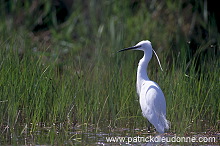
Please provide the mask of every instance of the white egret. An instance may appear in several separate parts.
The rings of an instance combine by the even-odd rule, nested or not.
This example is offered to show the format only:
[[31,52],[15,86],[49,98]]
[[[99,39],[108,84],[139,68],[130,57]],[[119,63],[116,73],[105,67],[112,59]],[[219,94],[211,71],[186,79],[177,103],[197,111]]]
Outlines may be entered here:
[[156,129],[159,133],[164,133],[165,129],[169,129],[169,122],[166,118],[166,103],[164,95],[158,84],[148,78],[147,71],[148,64],[150,60],[152,57],[152,51],[154,52],[157,58],[159,64],[162,70],[159,59],[156,53],[153,49],[150,41],[146,40],[147,41],[142,41],[140,42],[136,45],[135,46],[120,50],[119,52],[129,50],[139,50],[144,51],[144,55],[142,59],[139,62],[137,72],[137,92],[139,96],[139,100],[142,111],[143,116],[148,119],[151,124],[153,124]]

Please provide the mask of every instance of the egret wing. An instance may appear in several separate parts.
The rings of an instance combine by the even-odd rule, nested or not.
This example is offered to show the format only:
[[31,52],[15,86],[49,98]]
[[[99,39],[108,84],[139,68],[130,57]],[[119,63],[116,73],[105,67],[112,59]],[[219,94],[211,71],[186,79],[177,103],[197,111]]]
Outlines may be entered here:
[[169,127],[167,126],[166,113],[166,103],[163,92],[155,82],[149,81],[141,88],[140,101],[141,109],[142,107],[143,116],[147,118],[151,124],[152,123],[155,127],[156,129],[162,133],[164,132],[164,128]]

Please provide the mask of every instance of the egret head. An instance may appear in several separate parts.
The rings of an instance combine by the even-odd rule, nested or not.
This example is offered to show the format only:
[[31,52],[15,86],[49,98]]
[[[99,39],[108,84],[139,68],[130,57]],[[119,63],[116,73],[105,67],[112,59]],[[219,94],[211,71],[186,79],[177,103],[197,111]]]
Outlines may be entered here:
[[146,40],[144,41],[142,41],[135,45],[135,46],[123,49],[118,51],[119,52],[120,52],[128,50],[135,50],[148,51],[145,53],[149,53],[152,54],[152,46],[150,41]]
[[120,52],[130,50],[139,50],[144,51],[145,56],[150,60],[152,56],[152,51],[153,51],[157,59],[161,69],[163,72],[163,70],[160,63],[159,59],[156,53],[153,49],[150,41],[146,40],[144,40],[140,42],[139,43],[132,47],[127,48],[117,51]]

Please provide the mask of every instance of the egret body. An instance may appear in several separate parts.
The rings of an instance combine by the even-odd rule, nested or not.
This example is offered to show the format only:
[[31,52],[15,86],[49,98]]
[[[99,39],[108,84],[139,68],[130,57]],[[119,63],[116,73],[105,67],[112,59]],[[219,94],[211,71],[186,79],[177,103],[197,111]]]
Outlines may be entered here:
[[166,118],[166,103],[164,95],[158,84],[148,78],[147,71],[148,64],[152,57],[152,51],[154,52],[158,60],[160,67],[161,67],[160,63],[155,51],[153,49],[150,41],[146,40],[147,41],[142,41],[140,42],[136,45],[132,47],[120,50],[119,52],[129,50],[140,50],[144,52],[144,56],[143,57],[139,62],[137,72],[137,93],[139,96],[139,100],[143,116],[148,119],[151,124],[153,124],[156,129],[159,133],[164,133],[165,129],[169,129],[169,122]]

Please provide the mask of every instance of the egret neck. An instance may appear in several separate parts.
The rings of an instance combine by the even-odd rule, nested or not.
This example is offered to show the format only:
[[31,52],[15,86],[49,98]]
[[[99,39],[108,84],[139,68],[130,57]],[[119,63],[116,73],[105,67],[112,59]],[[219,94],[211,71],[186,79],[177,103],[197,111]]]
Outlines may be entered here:
[[146,56],[145,52],[144,50],[144,54],[143,58],[139,61],[137,72],[137,92],[139,96],[140,94],[142,85],[144,82],[145,81],[149,81],[148,75],[147,74],[147,70],[148,64],[152,56],[152,53],[147,55]]

